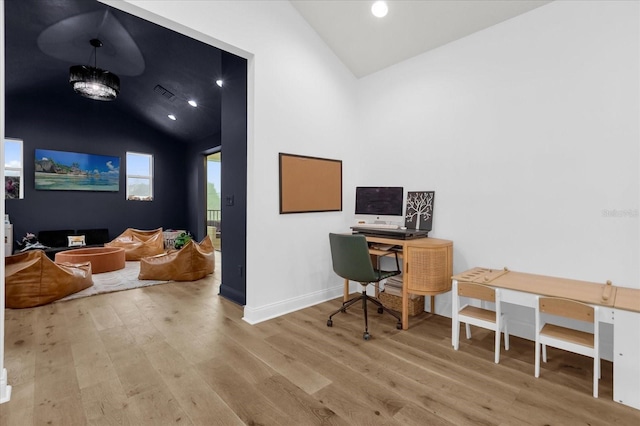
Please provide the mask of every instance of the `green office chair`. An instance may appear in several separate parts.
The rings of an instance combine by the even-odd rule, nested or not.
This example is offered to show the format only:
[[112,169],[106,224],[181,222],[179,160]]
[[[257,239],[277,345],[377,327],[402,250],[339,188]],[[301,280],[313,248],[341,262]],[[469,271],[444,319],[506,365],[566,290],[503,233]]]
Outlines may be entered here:
[[361,299],[364,314],[365,328],[363,335],[364,340],[369,340],[367,308],[367,300],[378,306],[378,313],[386,312],[397,318],[397,329],[402,329],[402,321],[400,315],[394,311],[387,308],[378,300],[367,295],[366,291],[367,285],[378,282],[384,279],[400,274],[398,259],[395,251],[396,271],[384,271],[374,268],[371,259],[367,242],[364,235],[335,234],[331,233],[329,235],[333,267],[335,273],[345,279],[359,282],[362,286],[362,294],[343,303],[342,307],[331,314],[327,322],[327,327],[333,327],[332,317],[340,312],[344,312],[349,307]]

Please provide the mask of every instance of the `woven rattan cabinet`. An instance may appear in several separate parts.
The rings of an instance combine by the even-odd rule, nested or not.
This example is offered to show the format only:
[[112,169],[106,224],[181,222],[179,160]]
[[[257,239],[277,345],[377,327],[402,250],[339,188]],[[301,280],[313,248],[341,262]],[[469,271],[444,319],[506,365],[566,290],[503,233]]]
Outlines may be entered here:
[[[427,296],[431,296],[431,309],[433,310],[435,295],[451,291],[451,278],[453,274],[453,242],[448,240],[432,238],[421,238],[409,240],[405,240],[372,236],[366,236],[367,241],[371,244],[392,244],[403,248],[397,254],[402,257],[403,273],[402,322],[403,329],[408,329],[408,307],[409,302],[408,293]],[[370,253],[375,256],[388,255],[388,252],[370,248]],[[346,280],[344,300],[349,300],[348,283]]]
[[435,244],[428,246],[413,246],[409,243],[406,251],[403,256],[405,260],[405,274],[404,283],[407,287],[409,293],[424,295],[434,295],[443,293],[451,290],[452,262],[452,243],[439,240],[443,244]]
[[[435,295],[445,293],[451,290],[452,284],[451,278],[453,274],[453,242],[446,240],[430,238],[407,241],[403,254],[404,273],[403,286],[403,313],[407,311],[408,305],[408,299],[407,294],[415,294],[427,296],[431,296],[431,310],[434,310]],[[403,314],[403,328],[408,328],[408,315],[406,320]]]

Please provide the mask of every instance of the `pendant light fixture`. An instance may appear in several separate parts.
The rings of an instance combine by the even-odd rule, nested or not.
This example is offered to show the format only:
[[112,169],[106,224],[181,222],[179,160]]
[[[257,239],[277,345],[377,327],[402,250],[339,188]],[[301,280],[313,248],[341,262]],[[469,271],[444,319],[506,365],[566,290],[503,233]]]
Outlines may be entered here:
[[107,101],[113,100],[118,96],[120,89],[120,80],[118,76],[110,72],[97,67],[97,48],[102,47],[103,43],[98,39],[91,39],[90,42],[94,49],[94,66],[76,65],[70,67],[69,81],[74,91],[84,97],[96,100]]

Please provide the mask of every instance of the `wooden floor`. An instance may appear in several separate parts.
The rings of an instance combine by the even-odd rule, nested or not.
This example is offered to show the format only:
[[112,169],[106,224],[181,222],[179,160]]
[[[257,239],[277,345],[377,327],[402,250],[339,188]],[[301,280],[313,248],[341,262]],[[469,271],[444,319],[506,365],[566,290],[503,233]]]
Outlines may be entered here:
[[549,363],[543,367],[540,379],[533,378],[533,343],[512,337],[510,351],[503,352],[500,365],[493,364],[493,334],[476,329],[472,341],[464,339],[458,352],[450,344],[451,320],[425,313],[412,318],[409,331],[395,330],[396,320],[370,310],[371,341],[364,341],[361,307],[335,316],[332,329],[326,326],[327,314],[340,305],[338,299],[252,326],[242,321],[242,308],[217,296],[219,281],[218,276],[191,283],[172,283],[91,297],[24,310],[6,310],[6,366],[13,391],[10,402],[0,405],[0,426],[55,425],[321,425],[640,425],[640,411],[612,402],[612,364],[604,361],[599,399],[592,398],[591,360],[549,348]]

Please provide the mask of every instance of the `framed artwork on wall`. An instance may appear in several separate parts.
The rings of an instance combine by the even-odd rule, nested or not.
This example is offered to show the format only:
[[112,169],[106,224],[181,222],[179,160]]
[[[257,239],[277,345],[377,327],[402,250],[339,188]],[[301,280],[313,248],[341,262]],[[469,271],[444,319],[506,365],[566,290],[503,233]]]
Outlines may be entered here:
[[342,161],[329,159],[279,153],[280,194],[280,214],[293,213],[342,211]]
[[432,231],[433,211],[435,192],[433,191],[425,191],[411,192],[411,191],[407,193],[407,197],[405,219],[405,228]]
[[40,149],[35,149],[35,190],[42,190],[100,191],[107,192],[118,192],[120,180],[120,157]]

